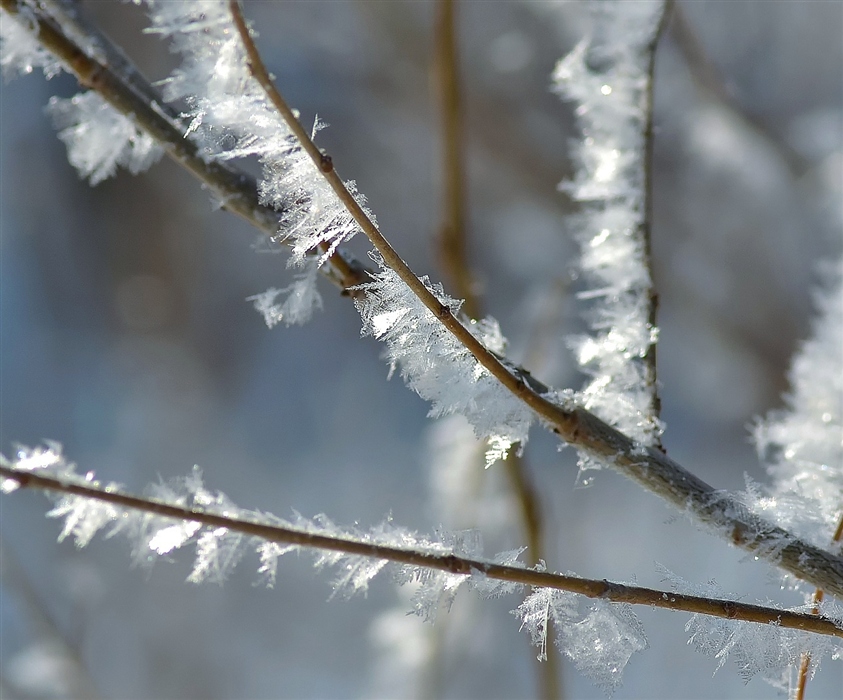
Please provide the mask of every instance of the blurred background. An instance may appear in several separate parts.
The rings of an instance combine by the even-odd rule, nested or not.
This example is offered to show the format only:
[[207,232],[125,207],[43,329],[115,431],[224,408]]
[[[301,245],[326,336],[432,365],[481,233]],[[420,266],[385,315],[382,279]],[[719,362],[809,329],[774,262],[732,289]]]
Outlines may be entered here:
[[[480,506],[448,509],[440,468],[461,427],[430,422],[425,403],[388,374],[376,341],[359,338],[359,317],[348,300],[323,283],[324,311],[303,327],[268,329],[245,297],[291,282],[284,255],[262,252],[259,233],[216,206],[190,176],[165,159],[138,178],[124,172],[92,189],[73,170],[43,108],[51,95],[70,96],[78,90],[73,78],[31,75],[3,83],[0,116],[0,451],[53,438],[80,467],[135,491],[201,465],[209,488],[222,490],[240,505],[285,515],[325,513],[338,523],[372,525],[391,513],[396,523],[430,532],[438,526],[483,528],[488,554],[525,543],[500,464],[487,471],[466,447]],[[668,454],[718,489],[743,489],[745,476],[766,480],[746,430],[756,416],[781,406],[789,358],[809,331],[818,261],[840,255],[843,223],[843,2],[714,2],[679,2],[658,49],[655,88],[653,272],[661,299],[659,364]],[[100,539],[83,551],[56,541],[59,524],[43,517],[49,503],[36,492],[0,498],[2,577],[0,604],[0,693],[5,698],[349,698],[366,697],[525,698],[537,695],[536,653],[510,614],[521,598],[480,601],[466,591],[434,628],[404,614],[411,606],[390,580],[375,580],[367,598],[331,601],[329,576],[313,571],[308,556],[282,558],[275,590],[255,586],[257,559],[247,557],[224,587],[186,584],[192,558],[184,551],[148,570],[131,568],[126,541]],[[577,136],[571,107],[549,93],[550,72],[587,30],[587,14],[578,2],[459,2],[459,29],[468,170],[469,254],[485,309],[500,321],[514,358],[553,386],[578,388],[583,384],[564,338],[583,329],[573,276],[577,252],[570,235],[573,207],[555,185],[574,174],[568,147]],[[442,203],[439,120],[433,88],[434,2],[245,2],[264,57],[286,97],[308,124],[317,114],[331,126],[319,136],[343,177],[356,179],[388,237],[417,272],[444,279],[435,243]],[[600,471],[586,489],[577,479],[576,455],[536,429],[525,453],[525,468],[541,497],[549,569],[663,587],[655,560],[693,583],[713,579],[745,600],[797,605],[802,596],[782,589],[778,574],[702,531],[616,473]],[[685,614],[640,610],[652,649],[633,657],[616,698],[756,698],[776,692],[757,678],[746,685],[730,662],[712,677],[718,662],[686,646]],[[166,46],[146,33],[142,10],[124,3],[82,2],[83,9],[155,80],[175,66]],[[808,686],[808,698],[841,698],[843,668],[829,661]],[[565,698],[600,698],[602,692],[564,662],[561,671]],[[350,248],[365,257],[366,241],[354,240]]]

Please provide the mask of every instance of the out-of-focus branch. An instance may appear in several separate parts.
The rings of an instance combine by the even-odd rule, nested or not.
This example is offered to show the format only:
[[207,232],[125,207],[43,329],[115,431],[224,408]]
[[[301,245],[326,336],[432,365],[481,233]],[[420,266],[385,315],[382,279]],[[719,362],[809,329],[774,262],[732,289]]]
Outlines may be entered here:
[[373,542],[333,536],[169,504],[162,501],[125,494],[113,487],[102,487],[74,482],[0,464],[0,477],[16,482],[20,488],[30,488],[85,498],[180,521],[195,522],[211,528],[224,528],[268,541],[350,554],[469,576],[479,574],[491,579],[542,588],[551,588],[618,603],[638,604],[723,618],[765,624],[774,623],[781,627],[843,638],[843,628],[829,618],[756,605],[628,585],[528,569],[461,557],[453,554],[441,554],[378,544]]
[[764,119],[747,111],[745,107],[739,103],[735,96],[726,86],[717,69],[706,53],[688,19],[680,3],[676,0],[670,0],[670,32],[683,55],[695,83],[726,107],[748,127],[761,136],[780,154],[793,176],[799,177],[811,168],[811,162],[780,137]]
[[[811,655],[807,654],[803,654],[798,674],[797,686],[795,696],[795,700],[804,700],[806,686],[809,676],[809,672],[811,664]],[[814,593],[812,602],[813,602],[812,614],[819,615],[820,610],[819,606],[824,598],[824,591],[818,587]],[[832,538],[832,543],[840,543],[843,539],[843,514],[841,514],[834,534]]]
[[456,0],[440,0],[437,4],[435,30],[436,53],[434,62],[441,120],[443,221],[438,235],[439,255],[445,273],[459,298],[464,300],[463,311],[471,318],[479,318],[481,313],[467,258],[467,248],[465,166],[462,103],[460,91],[459,60],[456,33]]
[[[98,700],[101,696],[80,653],[79,645],[68,639],[54,619],[50,616],[48,607],[39,597],[30,579],[9,546],[0,538],[0,580],[21,598],[25,612],[30,617],[37,641],[56,648],[56,652],[60,653],[67,666],[63,675],[63,683],[68,697],[83,697],[92,700]],[[21,688],[15,688],[15,692],[4,693],[0,687],[0,697],[16,697],[20,692]],[[6,681],[9,685],[16,686],[14,682]]]

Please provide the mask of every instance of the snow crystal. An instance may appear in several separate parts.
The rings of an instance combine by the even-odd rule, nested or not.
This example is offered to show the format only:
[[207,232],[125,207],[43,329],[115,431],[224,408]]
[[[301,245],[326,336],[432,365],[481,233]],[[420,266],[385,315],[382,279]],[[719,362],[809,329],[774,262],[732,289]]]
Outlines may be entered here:
[[785,397],[786,409],[772,412],[755,426],[754,437],[759,454],[773,480],[769,494],[758,493],[751,504],[753,509],[822,547],[827,547],[841,515],[840,494],[843,490],[843,258],[832,268],[828,268],[825,289],[816,295],[818,313],[813,323],[812,337],[804,343],[794,358],[790,371],[791,391]]
[[[694,614],[684,627],[690,635],[688,643],[701,653],[714,657],[718,662],[715,673],[730,659],[737,665],[739,673],[747,682],[757,675],[775,683],[789,667],[799,665],[803,654],[810,654],[815,669],[824,657],[840,658],[843,653],[843,645],[838,638],[782,627],[773,620],[765,624]],[[713,579],[704,584],[692,584],[662,566],[656,567],[674,591],[716,599],[737,600],[737,596],[727,593]],[[820,611],[825,616],[838,621],[843,620],[843,609],[828,600],[821,605]],[[795,612],[811,612],[813,604],[788,609]],[[760,601],[761,605],[771,606],[770,601]]]
[[[220,0],[187,3],[147,0],[153,32],[168,38],[184,60],[164,84],[165,99],[184,100],[190,105],[185,115],[190,121],[188,132],[204,149],[209,159],[225,160],[257,156],[263,165],[263,177],[259,185],[260,201],[281,212],[279,235],[292,246],[292,263],[303,266],[315,249],[319,248],[318,265],[323,264],[339,245],[357,233],[359,227],[266,96],[262,87],[252,78],[239,34],[233,22],[228,2]],[[287,317],[302,321],[316,302],[312,292],[302,279],[293,285],[293,295],[300,294],[303,300],[286,307]],[[354,181],[345,185],[373,221],[363,195],[357,192]],[[325,125],[317,118],[313,130],[313,135]]]
[[47,110],[59,132],[59,138],[67,145],[69,161],[81,176],[88,178],[91,184],[95,185],[113,175],[119,165],[127,168],[131,173],[136,174],[147,169],[161,157],[163,150],[152,137],[137,127],[132,119],[121,114],[104,100],[98,93],[91,91],[78,94],[69,99],[51,98]]
[[[363,334],[373,336],[387,344],[385,355],[393,371],[398,367],[407,385],[432,404],[429,416],[434,417],[456,414],[464,415],[471,424],[477,437],[491,439],[491,460],[503,457],[513,443],[525,443],[533,416],[532,412],[499,383],[442,324],[439,320],[380,258],[374,256],[380,268],[373,281],[360,286],[366,293],[363,298],[354,301],[363,319]],[[504,340],[496,324],[490,319],[469,326],[482,342],[489,342],[492,350],[503,346]],[[434,285],[425,277],[421,280],[437,298],[455,314],[459,312],[460,302],[446,295],[439,284]]]
[[[318,268],[318,258],[311,256],[305,264],[305,270],[296,276],[294,283],[282,289],[271,288],[260,294],[248,297],[246,301],[252,301],[256,310],[263,315],[265,322],[270,329],[282,321],[287,325],[302,324],[309,320],[314,310],[322,310],[322,298],[317,288]],[[288,295],[282,304],[275,303],[275,299],[282,294]]]
[[19,13],[14,16],[4,10],[0,11],[0,67],[5,78],[9,79],[16,74],[28,74],[37,68],[41,68],[48,79],[58,74],[62,69],[61,64],[39,44],[37,37],[37,25],[28,8],[22,6]]
[[551,626],[555,629],[557,647],[570,658],[578,669],[610,695],[621,683],[622,674],[632,654],[647,648],[648,644],[642,625],[630,606],[601,600],[592,603],[584,614],[579,609],[584,597],[573,593],[547,588],[538,588],[513,612],[522,620],[522,628],[530,632],[532,643],[540,649],[539,660],[547,660],[547,632]]

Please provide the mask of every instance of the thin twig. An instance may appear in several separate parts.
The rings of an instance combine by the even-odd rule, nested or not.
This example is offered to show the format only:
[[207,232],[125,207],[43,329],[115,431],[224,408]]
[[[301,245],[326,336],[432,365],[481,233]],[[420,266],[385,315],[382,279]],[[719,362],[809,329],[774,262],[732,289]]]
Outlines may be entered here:
[[[533,409],[550,430],[567,442],[604,460],[619,472],[726,537],[736,545],[805,581],[843,598],[843,559],[803,541],[792,534],[757,517],[728,495],[717,491],[659,451],[645,448],[584,409],[559,406],[545,396],[550,390],[523,369],[508,363],[504,365],[469,334],[465,345],[484,366],[511,391]],[[236,171],[195,157],[196,149],[152,107],[132,101],[131,93],[108,68],[91,59],[34,8],[33,14],[42,44],[64,62],[83,84],[88,84],[122,113],[135,116],[138,126],[160,141],[170,156],[179,162],[182,148],[192,155],[188,169],[217,192],[231,196],[222,198],[228,207],[265,231],[274,233],[278,219],[277,213],[259,204],[255,183]],[[366,280],[365,268],[344,251],[330,258],[331,279],[342,289]],[[12,14],[18,11],[17,0],[0,0],[0,8]],[[449,329],[459,324],[446,307],[440,317]],[[413,277],[412,289],[428,300],[427,290]],[[98,80],[90,80],[92,73]]]
[[196,522],[211,528],[224,528],[269,541],[380,559],[467,576],[479,573],[491,579],[537,587],[568,591],[592,598],[614,602],[650,606],[760,624],[774,623],[781,627],[843,638],[843,628],[830,618],[727,600],[709,598],[600,580],[596,580],[505,565],[448,554],[439,554],[326,535],[174,505],[157,500],[130,495],[109,487],[67,482],[58,477],[44,475],[0,464],[0,477],[16,482],[21,487],[73,495],[181,521]]
[[[666,23],[668,8],[664,7],[655,33],[647,47],[648,58],[643,155],[644,185],[643,220],[639,230],[644,246],[644,262],[650,278],[647,303],[648,309],[647,325],[651,332],[657,327],[658,297],[655,286],[652,250],[653,197],[654,105],[654,87],[656,51]],[[652,337],[644,356],[645,374],[645,382],[650,391],[650,407],[651,419],[656,426],[659,422],[661,411],[661,401],[658,383],[657,364],[657,339]],[[655,446],[664,451],[659,430],[653,430]]]
[[[24,609],[28,614],[38,642],[45,642],[52,646],[57,646],[63,660],[69,668],[63,664],[63,682],[65,691],[69,697],[78,697],[96,700],[102,697],[80,652],[81,640],[74,643],[50,614],[49,607],[41,598],[35,586],[11,548],[0,538],[0,580],[6,590],[11,589],[19,595]],[[3,694],[0,690],[0,698],[13,697],[18,693]]]
[[[808,679],[811,662],[811,654],[805,653],[802,657],[798,675],[798,679],[795,700],[804,700],[805,690]],[[819,615],[820,611],[820,605],[824,597],[824,591],[818,587],[813,594],[812,606],[812,614]],[[835,532],[832,538],[832,543],[838,543],[843,541],[843,513],[841,513]]]
[[438,0],[435,26],[436,42],[435,68],[440,107],[442,138],[442,190],[444,215],[438,238],[440,259],[445,273],[457,296],[465,301],[462,309],[469,318],[478,319],[481,315],[480,307],[467,258],[466,206],[464,143],[462,127],[462,103],[460,89],[458,49],[456,35],[456,0]]

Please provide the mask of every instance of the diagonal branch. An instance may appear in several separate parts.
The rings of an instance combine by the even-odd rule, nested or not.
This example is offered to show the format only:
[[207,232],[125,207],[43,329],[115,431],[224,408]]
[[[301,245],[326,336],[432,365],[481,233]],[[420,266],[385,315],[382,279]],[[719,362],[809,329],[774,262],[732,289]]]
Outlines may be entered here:
[[0,478],[10,480],[20,487],[66,494],[176,520],[199,523],[210,528],[224,528],[267,541],[362,556],[468,576],[478,574],[494,580],[530,586],[568,591],[588,597],[619,603],[638,604],[735,620],[767,624],[773,623],[781,627],[843,638],[843,628],[831,618],[720,599],[715,599],[611,582],[606,580],[596,580],[505,565],[448,554],[440,554],[379,544],[374,542],[322,534],[261,522],[257,519],[240,518],[126,494],[113,487],[79,483],[22,469],[0,464]]
[[[408,286],[503,385],[532,408],[549,429],[565,441],[602,459],[616,470],[751,553],[835,596],[843,597],[843,559],[810,544],[756,516],[735,499],[715,489],[657,450],[644,447],[582,408],[570,404],[558,405],[548,398],[549,389],[524,370],[502,360],[482,346],[420,282],[390,246],[391,260],[409,277]],[[239,214],[267,233],[275,233],[279,214],[259,203],[255,184],[236,170],[202,160],[194,146],[152,105],[136,98],[108,66],[91,58],[36,8],[33,12],[41,43],[68,66],[82,84],[93,88],[121,113],[134,116],[137,124],[162,143],[169,155],[213,189],[229,210]],[[365,268],[343,251],[333,256],[328,266],[331,280],[344,289],[366,280]],[[305,132],[303,146],[310,141],[314,156],[329,169],[325,175],[341,185],[330,160],[314,146]],[[18,0],[0,0],[0,8],[12,14],[18,13]],[[388,246],[377,228],[369,221],[375,239]],[[350,211],[362,209],[354,201]]]

